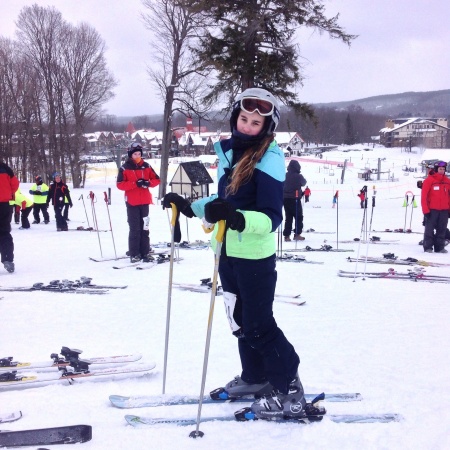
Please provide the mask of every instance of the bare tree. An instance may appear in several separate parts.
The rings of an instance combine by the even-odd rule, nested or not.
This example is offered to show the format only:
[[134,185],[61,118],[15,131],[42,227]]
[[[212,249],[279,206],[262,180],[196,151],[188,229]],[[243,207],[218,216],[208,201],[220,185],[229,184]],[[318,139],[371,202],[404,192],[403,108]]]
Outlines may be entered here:
[[113,97],[112,89],[118,84],[107,68],[104,54],[105,50],[105,44],[96,30],[86,24],[82,24],[77,27],[67,27],[67,43],[62,50],[63,59],[61,68],[62,76],[68,100],[65,117],[71,119],[69,123],[65,123],[66,127],[70,124],[73,129],[73,134],[66,133],[68,149],[68,157],[73,177],[74,187],[78,187],[81,180],[80,151],[84,146],[83,131],[89,121],[95,118],[100,112],[103,105]]
[[196,105],[191,99],[198,98],[194,91],[201,83],[195,82],[196,77],[200,75],[200,67],[193,61],[189,46],[190,42],[196,38],[202,24],[199,19],[199,15],[188,11],[183,0],[143,0],[143,4],[149,13],[141,15],[145,25],[153,34],[152,66],[148,70],[151,82],[157,87],[160,96],[164,103],[163,126],[163,136],[159,195],[160,199],[166,194],[168,162],[171,147],[172,135],[172,118],[175,111],[193,112],[203,114],[205,113],[205,105]]

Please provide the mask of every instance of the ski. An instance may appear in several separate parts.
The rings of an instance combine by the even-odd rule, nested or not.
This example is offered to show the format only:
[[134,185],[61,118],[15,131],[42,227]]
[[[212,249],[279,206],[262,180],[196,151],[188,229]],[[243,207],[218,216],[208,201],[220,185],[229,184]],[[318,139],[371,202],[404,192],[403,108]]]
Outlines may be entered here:
[[[52,353],[48,361],[35,362],[29,361],[13,361],[13,357],[0,358],[0,373],[12,370],[33,370],[40,371],[43,369],[50,369],[69,366],[73,362],[79,360],[79,356],[83,350],[73,349],[63,346],[60,352],[62,356],[56,353]],[[92,369],[95,366],[104,367],[115,364],[125,364],[138,361],[142,358],[142,354],[133,354],[129,355],[106,356],[87,358],[85,359],[90,362]]]
[[22,418],[22,412],[20,411],[12,411],[14,412],[6,413],[0,413],[0,424],[3,423],[16,421]]
[[[177,249],[196,250],[209,249],[210,247],[210,242],[198,241],[192,242],[184,241],[178,244],[175,244],[175,248]],[[152,244],[153,247],[158,248],[169,248],[170,250],[171,244],[172,243],[166,242],[161,242],[156,244]]]
[[66,279],[62,280],[54,280],[49,283],[50,286],[60,287],[64,289],[65,287],[73,288],[78,289],[76,288],[84,289],[88,288],[93,289],[124,289],[128,287],[127,285],[97,285],[91,283],[92,279],[88,277],[82,276],[79,280],[71,281]]
[[423,235],[423,232],[415,232],[409,229],[403,230],[405,229],[398,228],[400,229],[386,229],[382,231],[378,230],[379,231],[373,230],[373,232],[378,233],[393,233],[412,234],[419,234]]
[[[138,266],[137,265],[136,270],[145,270],[150,269],[160,264],[169,262],[171,261],[170,256],[162,255],[156,259],[151,266],[146,265]],[[175,257],[172,262],[179,262],[183,260],[183,258]]]
[[[206,293],[211,293],[212,288],[212,284],[210,279],[203,279],[202,284],[176,283],[172,283],[173,286],[179,289],[193,292]],[[280,294],[275,293],[275,300],[284,302],[288,301],[283,299],[295,299],[300,298],[301,294],[294,295]],[[216,296],[222,295],[222,286],[217,286]],[[299,306],[307,302],[305,301],[300,303],[292,302],[287,302],[295,304]]]
[[41,291],[59,293],[66,293],[87,294],[102,295],[107,293],[107,291],[99,288],[83,288],[81,289],[67,285],[60,284],[50,285],[44,285],[44,283],[36,283],[29,287],[0,287],[0,291],[9,292],[30,292]]
[[341,277],[346,277],[350,278],[355,277],[378,278],[389,279],[396,279],[416,281],[438,282],[445,283],[450,283],[450,277],[442,276],[428,275],[422,272],[418,272],[412,271],[405,273],[396,272],[394,269],[390,269],[386,272],[353,272],[340,270],[337,274]]
[[[170,262],[170,256],[165,254],[165,253],[159,253],[156,258],[151,261],[145,262],[141,261],[134,263],[128,263],[123,265],[119,265],[113,266],[113,269],[119,270],[129,268],[135,268],[138,270],[143,270],[150,269],[159,264],[165,263],[166,262]],[[174,258],[174,262],[182,261],[182,258]]]
[[302,262],[310,264],[324,264],[323,262],[306,260],[307,259],[303,256],[299,255],[290,255],[286,253],[282,256],[278,256],[276,259],[277,261],[286,262]]
[[7,448],[27,446],[47,445],[70,444],[83,443],[92,440],[92,427],[88,425],[73,425],[69,426],[48,428],[27,430],[0,432],[0,448]]
[[115,261],[123,259],[127,259],[130,257],[128,256],[120,256],[116,258],[104,258],[100,259],[91,257],[89,257],[89,260],[96,262],[102,262]]
[[335,249],[330,245],[323,245],[319,248],[313,248],[309,246],[304,247],[306,248],[296,249],[286,249],[283,251],[288,252],[310,252],[314,251],[321,252],[352,252],[355,250],[351,249]]
[[375,241],[372,237],[369,241],[365,240],[361,240],[358,238],[356,238],[352,240],[347,240],[337,241],[340,243],[349,243],[368,244],[366,243],[373,244],[387,244],[391,245],[392,244],[396,244],[401,241],[397,240],[387,240],[375,239]]
[[336,232],[332,231],[334,232],[324,232],[316,231],[315,229],[311,228],[305,231],[306,233],[319,234],[336,234]]
[[383,258],[369,257],[366,259],[365,257],[355,258],[348,257],[347,260],[348,262],[375,263],[382,264],[403,265],[412,266],[410,265],[418,264],[408,261],[401,260],[395,259],[387,259]]
[[[309,418],[299,419],[264,420],[268,423],[285,423],[306,424],[319,422],[323,420],[338,423],[378,423],[399,422],[403,418],[398,414],[372,414],[352,414],[346,415],[342,414],[338,415],[327,414],[323,416],[313,416]],[[130,415],[126,415],[125,420],[134,427],[143,427],[160,424],[172,424],[182,426],[192,426],[197,424],[197,418],[193,417],[173,418],[158,418]],[[242,419],[238,419],[233,415],[223,416],[201,417],[201,423],[217,421],[223,422],[226,421],[254,421],[258,420],[252,414],[248,414],[248,418]],[[242,412],[237,410],[236,414]]]
[[[89,257],[89,261],[90,260],[94,262],[101,262],[116,261],[124,259],[128,259],[131,258],[127,255],[123,256],[120,256],[116,258],[100,258],[102,259],[97,258]],[[169,250],[152,250],[149,252],[153,255],[154,253],[155,255],[162,254],[167,254]]]
[[66,231],[80,231],[97,232],[108,232],[111,230],[95,229],[92,227],[86,227],[80,226],[76,228],[70,228]]
[[13,371],[0,373],[0,392],[9,389],[38,387],[56,383],[72,384],[77,380],[81,379],[89,381],[99,378],[110,380],[122,375],[140,374],[144,375],[155,369],[156,363],[142,364],[131,364],[122,366],[89,371],[89,361],[79,360],[74,364],[72,363],[70,370],[66,367],[59,368],[59,372],[49,373],[36,373],[30,372],[30,375],[25,375],[21,372]]
[[[109,399],[112,405],[121,409],[180,405],[193,405],[199,403],[199,397],[194,395],[167,395],[145,396],[134,396],[128,397],[116,395],[110,395]],[[334,402],[341,402],[362,401],[362,396],[358,393],[331,393],[325,395],[325,401]],[[230,399],[214,400],[209,396],[204,396],[202,403],[207,404],[240,403],[249,403],[256,399],[252,396],[247,396],[236,399]],[[317,397],[318,394],[305,394],[305,400],[310,401]]]

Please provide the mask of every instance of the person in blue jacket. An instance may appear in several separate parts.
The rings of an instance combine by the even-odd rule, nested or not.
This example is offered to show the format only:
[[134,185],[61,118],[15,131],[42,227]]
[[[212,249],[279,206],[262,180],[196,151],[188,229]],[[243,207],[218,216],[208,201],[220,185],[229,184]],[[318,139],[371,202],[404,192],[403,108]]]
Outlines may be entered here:
[[273,316],[273,304],[277,279],[275,250],[276,246],[275,232],[282,221],[283,187],[285,176],[284,156],[275,140],[274,132],[279,122],[280,110],[277,100],[269,91],[259,88],[250,88],[241,93],[234,103],[230,121],[232,136],[215,144],[214,148],[219,160],[217,194],[197,200],[191,204],[184,198],[174,193],[165,194],[162,205],[169,208],[172,202],[179,211],[188,217],[198,216],[211,225],[225,219],[227,226],[220,258],[219,269],[226,312],[233,335],[237,337],[242,372],[224,387],[210,393],[213,398],[219,395],[234,398],[246,395],[261,397],[252,404],[251,409],[258,418],[270,420],[274,417],[302,418],[325,413],[324,409],[306,403],[303,388],[298,374],[299,358],[294,348],[278,326]]

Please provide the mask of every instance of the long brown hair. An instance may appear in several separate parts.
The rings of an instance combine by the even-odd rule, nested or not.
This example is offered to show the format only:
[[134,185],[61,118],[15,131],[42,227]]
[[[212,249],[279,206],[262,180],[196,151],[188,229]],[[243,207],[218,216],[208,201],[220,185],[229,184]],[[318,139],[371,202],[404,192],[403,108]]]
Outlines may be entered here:
[[251,148],[247,150],[237,164],[231,175],[231,182],[226,189],[226,195],[233,195],[236,193],[240,186],[248,182],[251,178],[255,169],[256,165],[261,159],[267,150],[274,137],[272,134],[264,138],[259,147],[254,150]]

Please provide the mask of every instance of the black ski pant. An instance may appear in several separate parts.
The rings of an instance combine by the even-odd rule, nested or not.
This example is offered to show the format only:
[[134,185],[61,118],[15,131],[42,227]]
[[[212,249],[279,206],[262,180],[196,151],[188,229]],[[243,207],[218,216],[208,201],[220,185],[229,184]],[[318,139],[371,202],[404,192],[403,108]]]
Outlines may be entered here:
[[68,214],[70,205],[67,203],[65,203],[63,211],[63,216],[66,221],[70,220],[68,218]]
[[139,255],[143,257],[149,254],[150,250],[149,230],[148,226],[149,216],[149,205],[139,205],[133,206],[126,202],[127,210],[127,216],[129,227],[129,236],[128,241],[129,253],[131,257]]
[[11,233],[11,223],[12,211],[11,207],[8,202],[0,202],[0,244],[1,262],[9,261],[12,262],[14,261],[14,246],[13,239]]
[[434,245],[434,252],[440,252],[445,246],[445,238],[448,221],[448,210],[436,210],[432,209],[434,210],[430,210],[430,216],[426,219],[424,232],[423,245],[424,250],[432,249]]
[[[225,307],[234,335],[238,337],[238,345],[242,368],[241,378],[248,383],[259,383],[267,380],[277,389],[283,393],[287,393],[289,385],[296,376],[300,360],[293,346],[287,339],[275,321],[272,308],[274,299],[277,276],[275,255],[259,260],[253,260],[231,257],[221,255],[219,266],[219,272],[224,294]],[[235,302],[227,302],[225,299],[234,297]]]
[[283,234],[286,237],[291,235],[293,222],[295,220],[294,234],[301,234],[303,229],[303,220],[302,205],[300,199],[292,198],[284,198],[283,202],[285,213],[285,224]]
[[63,216],[63,205],[55,205],[54,207],[56,223],[57,230],[66,231],[67,231],[68,227],[67,223]]
[[21,227],[25,229],[31,228],[30,227],[30,223],[28,217],[32,210],[32,206],[30,206],[21,211]]
[[49,221],[49,217],[47,204],[45,203],[40,204],[34,203],[33,208],[33,214],[34,220],[38,223],[40,223],[40,218],[39,214],[41,210],[43,217],[44,221],[50,222]]

